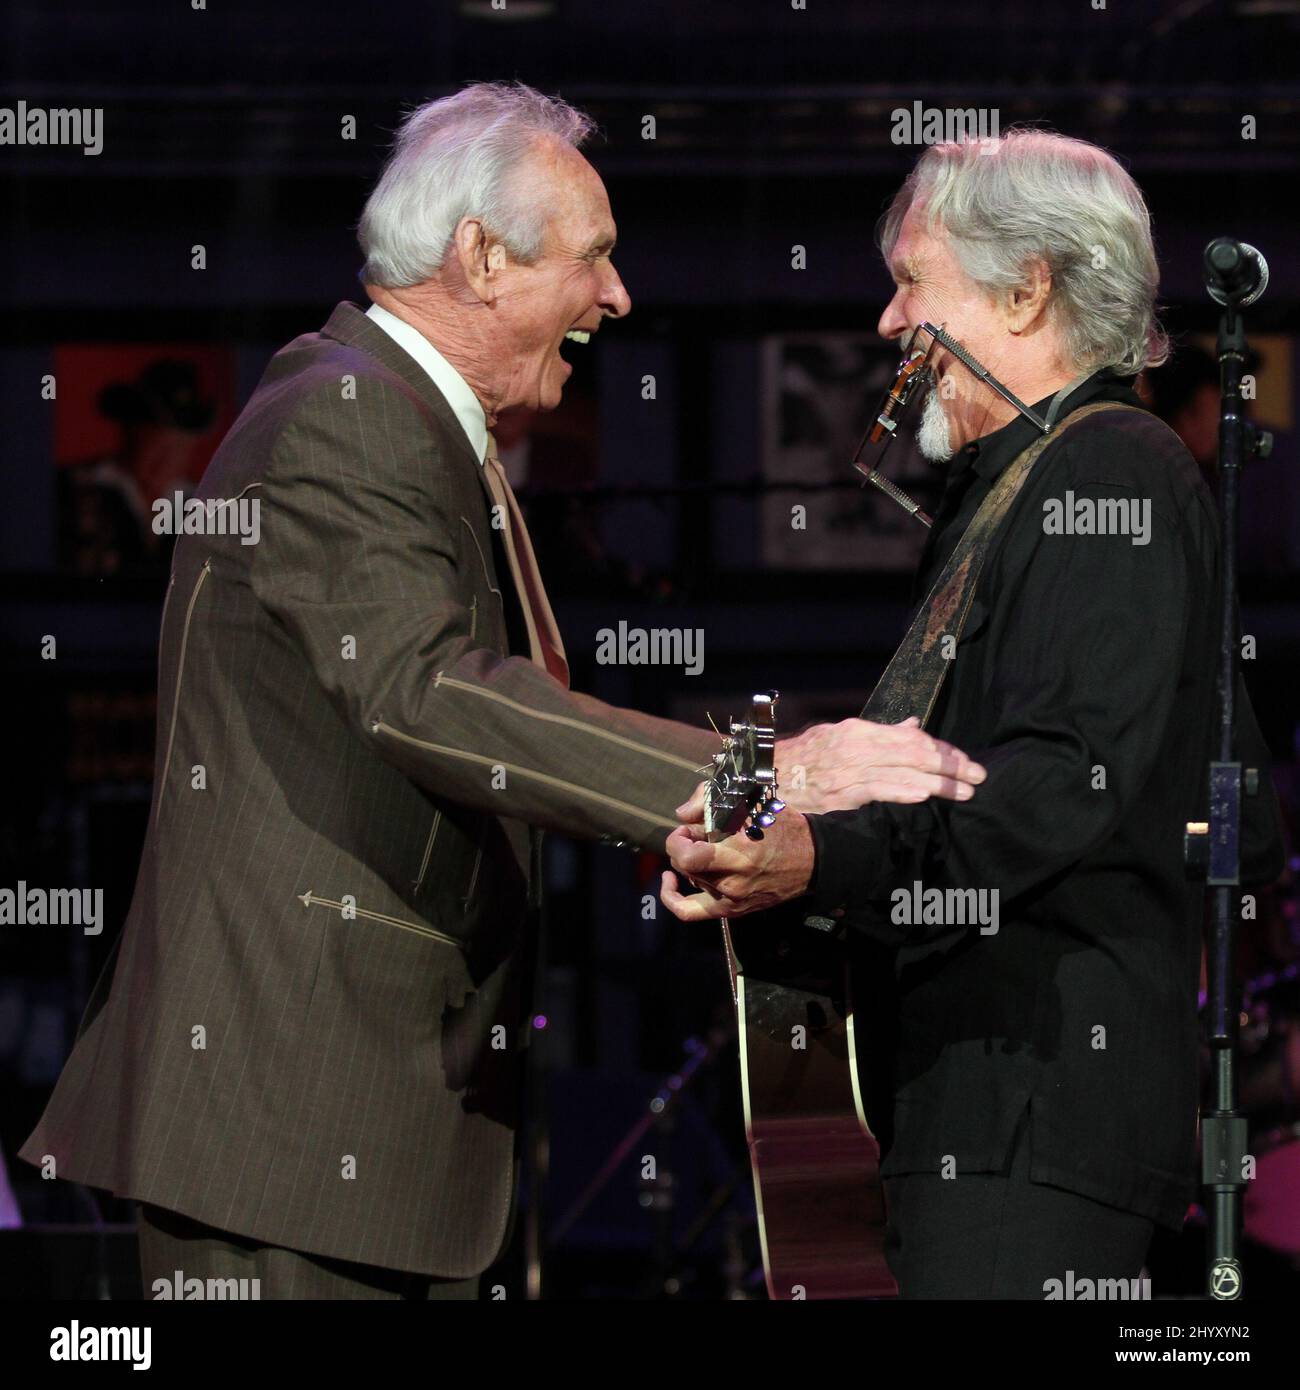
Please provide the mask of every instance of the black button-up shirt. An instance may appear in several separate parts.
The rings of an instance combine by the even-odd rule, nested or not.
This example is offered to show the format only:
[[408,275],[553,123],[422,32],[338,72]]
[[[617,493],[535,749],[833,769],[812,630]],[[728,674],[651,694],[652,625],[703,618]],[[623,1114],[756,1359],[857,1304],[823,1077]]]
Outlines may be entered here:
[[[1214,711],[1218,542],[1215,507],[1190,453],[1155,416],[1114,411],[1077,422],[1044,451],[1004,522],[984,569],[929,729],[983,762],[990,775],[969,803],[882,804],[810,818],[818,860],[808,907],[842,919],[873,947],[893,948],[897,1025],[892,1127],[884,1174],[939,1170],[949,1155],[959,1172],[999,1170],[1008,1157],[1017,1119],[1029,1108],[1033,1178],[1178,1226],[1195,1191],[1194,1138],[1198,1097],[1197,1000],[1202,892],[1183,870],[1183,827],[1202,804]],[[996,479],[1039,432],[1021,416],[955,455],[922,564],[920,590],[926,593]],[[911,921],[926,889],[993,889],[997,924],[955,925],[955,896],[942,922]],[[1126,382],[1099,371],[1070,393],[1058,418],[1095,399],[1142,405]],[[1130,534],[1079,534],[1085,515],[1103,501],[1131,522]],[[1047,522],[1058,506],[1077,533],[1053,533]]]

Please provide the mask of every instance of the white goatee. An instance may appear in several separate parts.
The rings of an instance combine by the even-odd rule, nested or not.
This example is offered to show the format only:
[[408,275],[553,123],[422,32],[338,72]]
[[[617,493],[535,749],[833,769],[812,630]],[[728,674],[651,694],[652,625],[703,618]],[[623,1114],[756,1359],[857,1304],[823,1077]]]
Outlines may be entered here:
[[922,417],[916,435],[916,444],[922,455],[933,462],[945,462],[952,457],[954,450],[952,445],[949,424],[936,388],[930,388],[923,403]]

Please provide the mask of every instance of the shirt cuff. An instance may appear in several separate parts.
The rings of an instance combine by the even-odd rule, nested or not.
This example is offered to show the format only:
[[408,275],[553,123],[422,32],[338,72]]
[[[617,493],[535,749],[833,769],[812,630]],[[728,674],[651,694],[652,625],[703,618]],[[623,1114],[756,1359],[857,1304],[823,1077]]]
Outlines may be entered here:
[[863,908],[876,894],[885,866],[885,839],[872,824],[873,816],[865,808],[855,811],[839,811],[806,816],[814,847],[814,870],[803,903],[812,913],[838,919]]

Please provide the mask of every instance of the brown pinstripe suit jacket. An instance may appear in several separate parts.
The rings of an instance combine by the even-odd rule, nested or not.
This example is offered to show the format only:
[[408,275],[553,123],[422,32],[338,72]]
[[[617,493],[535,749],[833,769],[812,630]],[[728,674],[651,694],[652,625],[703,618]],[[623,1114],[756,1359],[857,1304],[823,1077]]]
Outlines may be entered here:
[[261,541],[211,535],[180,538],[161,629],[156,779],[149,828],[130,916],[90,1002],[71,1056],[23,1158],[54,1157],[58,1174],[271,1244],[419,1273],[458,1278],[482,1271],[499,1252],[510,1206],[516,1105],[529,981],[526,915],[534,827],[658,847],[717,742],[711,734],[612,707],[569,691],[511,648],[513,593],[482,470],[449,406],[419,365],[352,304],[342,303],[320,334],[304,335],[279,352],[204,476],[200,496],[260,499]]

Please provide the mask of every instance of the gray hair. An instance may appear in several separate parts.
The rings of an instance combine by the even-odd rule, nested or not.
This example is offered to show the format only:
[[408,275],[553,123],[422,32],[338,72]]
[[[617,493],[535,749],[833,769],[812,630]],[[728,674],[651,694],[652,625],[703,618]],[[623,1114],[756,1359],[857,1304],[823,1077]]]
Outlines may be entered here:
[[1155,301],[1159,277],[1149,213],[1135,181],[1108,152],[1091,143],[1044,130],[1015,126],[993,141],[975,139],[932,145],[918,161],[881,221],[880,246],[889,259],[910,205],[924,211],[930,231],[941,225],[964,272],[993,299],[1024,286],[1031,263],[1044,260],[1053,275],[1049,309],[1071,361],[1078,370],[1109,368],[1128,376],[1168,358],[1170,342],[1157,320]]
[[452,95],[423,104],[404,118],[387,164],[365,206],[357,233],[366,261],[359,278],[391,289],[418,284],[434,275],[448,256],[456,226],[464,216],[478,217],[514,259],[528,265],[541,254],[549,213],[546,205],[528,197],[515,175],[539,138],[551,138],[577,149],[596,127],[592,119],[556,97],[549,97],[521,83],[474,83]]

